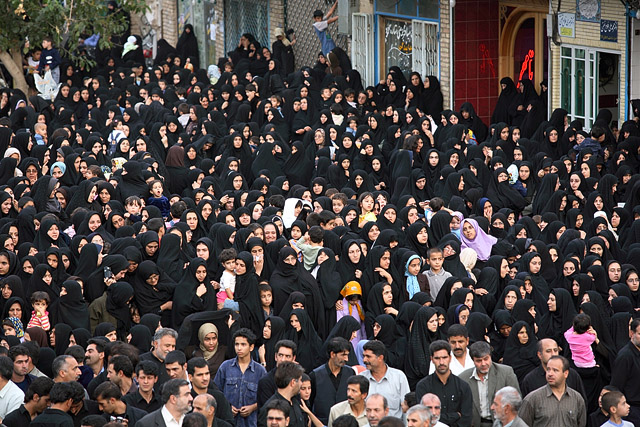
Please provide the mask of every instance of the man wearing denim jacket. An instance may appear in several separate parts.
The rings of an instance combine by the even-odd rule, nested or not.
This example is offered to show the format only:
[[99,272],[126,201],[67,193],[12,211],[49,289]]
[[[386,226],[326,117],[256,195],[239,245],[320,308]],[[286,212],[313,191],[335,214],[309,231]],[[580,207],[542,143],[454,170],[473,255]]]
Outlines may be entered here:
[[236,427],[255,427],[257,423],[257,392],[259,380],[267,374],[264,367],[250,358],[256,341],[256,336],[252,331],[246,328],[240,328],[233,336],[234,347],[237,356],[222,363],[215,377],[214,381],[227,398],[229,402],[236,421]]

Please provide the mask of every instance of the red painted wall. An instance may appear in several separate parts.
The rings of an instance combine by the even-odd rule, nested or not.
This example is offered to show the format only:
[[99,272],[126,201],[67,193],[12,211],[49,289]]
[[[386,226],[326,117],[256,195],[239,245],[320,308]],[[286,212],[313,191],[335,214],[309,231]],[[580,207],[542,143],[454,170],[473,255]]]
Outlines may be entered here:
[[463,102],[471,102],[475,108],[476,112],[488,126],[499,94],[498,56],[499,52],[499,4],[497,0],[458,0],[454,10],[455,23],[454,28],[454,86],[455,108],[458,112]]

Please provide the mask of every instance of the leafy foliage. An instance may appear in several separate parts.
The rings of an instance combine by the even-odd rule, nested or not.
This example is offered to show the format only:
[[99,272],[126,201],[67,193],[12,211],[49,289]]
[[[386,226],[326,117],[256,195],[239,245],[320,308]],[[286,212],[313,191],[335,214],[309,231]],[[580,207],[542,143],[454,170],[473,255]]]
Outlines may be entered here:
[[[99,46],[102,50],[112,46],[111,35],[122,33],[126,29],[127,23],[124,13],[110,13],[105,0],[2,0],[0,6],[0,50],[16,50],[22,47],[26,39],[33,46],[40,43],[45,36],[51,36],[60,53],[82,66],[92,65],[90,59],[79,54],[78,48],[85,38],[93,34],[100,34]],[[148,9],[145,0],[121,0],[119,3],[122,10],[131,13],[143,13]]]

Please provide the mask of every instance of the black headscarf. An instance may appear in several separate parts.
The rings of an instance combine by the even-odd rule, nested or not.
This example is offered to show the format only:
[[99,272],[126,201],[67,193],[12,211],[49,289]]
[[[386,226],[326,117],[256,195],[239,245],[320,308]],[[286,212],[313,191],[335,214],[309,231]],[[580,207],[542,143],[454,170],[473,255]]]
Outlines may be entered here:
[[289,319],[295,315],[300,323],[301,329],[299,332],[294,329],[289,322],[287,326],[286,338],[291,340],[297,344],[297,359],[307,372],[311,372],[318,365],[317,361],[322,349],[322,341],[318,335],[307,312],[302,309],[294,309],[291,313]]
[[120,340],[125,340],[129,332],[131,325],[131,316],[129,306],[129,300],[133,297],[134,293],[133,287],[129,284],[125,282],[116,282],[107,288],[107,293],[106,308],[110,315],[117,319],[118,323],[116,331]]
[[[216,309],[216,293],[207,276],[205,278],[203,282],[198,281],[196,274],[198,267],[203,266],[206,268],[206,262],[201,258],[196,258],[192,260],[176,288],[172,310],[173,324],[177,328],[188,315],[198,312]],[[196,294],[198,287],[202,284],[206,287],[206,292],[200,297]]]
[[51,322],[52,324],[63,323],[70,325],[73,329],[80,328],[90,329],[89,313],[87,304],[84,300],[82,293],[82,289],[79,283],[74,280],[66,280],[60,287],[66,291],[66,294],[61,296],[56,302],[52,304],[50,311],[53,317]]
[[259,335],[264,325],[264,319],[263,312],[260,301],[260,296],[258,290],[258,278],[255,273],[255,268],[253,264],[253,257],[249,252],[243,251],[238,254],[237,259],[243,261],[246,267],[246,273],[242,275],[237,275],[234,296],[234,300],[238,302],[240,308],[241,322],[243,326],[252,330]]
[[[503,363],[512,367],[517,377],[521,385],[525,376],[539,365],[540,361],[537,355],[537,340],[532,328],[525,321],[518,321],[514,323],[506,343],[505,348]],[[526,344],[521,344],[517,333],[524,328],[526,329],[528,340]]]

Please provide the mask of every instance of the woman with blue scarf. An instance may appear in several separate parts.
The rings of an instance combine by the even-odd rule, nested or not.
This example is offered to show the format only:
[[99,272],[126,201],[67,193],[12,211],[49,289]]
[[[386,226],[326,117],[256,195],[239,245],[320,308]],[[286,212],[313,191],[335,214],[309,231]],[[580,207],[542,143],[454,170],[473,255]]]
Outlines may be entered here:
[[425,275],[420,273],[423,265],[421,257],[414,252],[409,251],[402,258],[402,263],[404,266],[405,285],[403,288],[403,293],[406,301],[411,300],[416,293],[423,292],[430,294],[428,279]]

